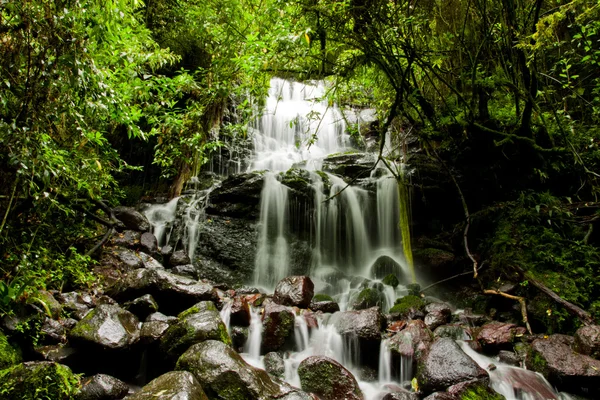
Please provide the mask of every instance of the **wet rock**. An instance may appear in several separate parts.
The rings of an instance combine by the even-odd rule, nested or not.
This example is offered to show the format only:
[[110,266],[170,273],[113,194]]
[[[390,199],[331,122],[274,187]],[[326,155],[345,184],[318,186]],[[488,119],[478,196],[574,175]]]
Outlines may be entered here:
[[433,343],[427,353],[419,362],[417,378],[420,387],[425,393],[439,390],[443,390],[458,383],[470,380],[488,378],[487,372],[481,368],[467,355],[463,352],[454,340],[447,338],[440,338]]
[[177,361],[177,370],[183,370],[191,372],[198,379],[210,399],[250,400],[258,400],[281,397],[282,391],[279,385],[273,382],[265,371],[248,365],[232,348],[220,341],[208,340],[191,346]]
[[192,264],[188,264],[184,265],[180,265],[173,267],[170,271],[174,274],[190,278],[190,279],[199,280],[200,276],[200,274],[197,268]]
[[457,397],[445,392],[435,392],[430,395],[424,398],[423,400],[461,400],[457,398]]
[[307,308],[312,300],[314,293],[314,285],[311,279],[307,276],[291,276],[281,280],[276,287],[273,299],[275,303],[288,306],[294,306],[302,308]]
[[310,356],[302,361],[298,368],[298,372],[300,379],[302,390],[316,394],[321,400],[360,400],[365,399],[354,376],[340,364],[334,360],[323,356]]
[[223,181],[220,186],[216,188],[211,192],[207,209],[207,213],[215,215],[222,215],[232,217],[255,220],[259,217],[260,209],[259,211],[260,196],[263,187],[264,177],[264,172],[257,171],[249,173],[232,175]]
[[160,340],[168,329],[170,325],[166,322],[160,321],[151,321],[149,322],[144,322],[141,329],[140,334],[140,342],[145,345],[148,345],[156,342]]
[[159,312],[156,312],[151,314],[146,318],[145,322],[158,321],[165,322],[169,324],[172,324],[177,322],[178,321],[177,317],[171,316],[167,316]]
[[371,268],[371,276],[376,279],[382,279],[391,274],[395,275],[397,277],[403,277],[403,270],[401,265],[389,256],[383,255],[378,258],[374,263]]
[[76,319],[81,319],[87,314],[89,310],[93,305],[91,298],[88,299],[87,295],[83,295],[79,293],[75,292],[70,292],[66,293],[60,293],[56,295],[57,300],[63,305],[64,309],[70,311]]
[[178,250],[173,252],[169,259],[169,266],[171,267],[175,267],[181,265],[186,265],[191,263],[191,261],[189,257],[185,251],[183,250]]
[[8,339],[0,330],[0,370],[10,367],[21,362],[22,360],[21,354],[20,350],[16,347],[9,343]]
[[486,323],[490,322],[490,318],[484,315],[480,314],[476,314],[469,310],[465,310],[464,312],[457,315],[457,318],[459,322],[469,326],[480,326]]
[[574,342],[573,349],[581,354],[588,355],[594,358],[600,358],[600,325],[591,325],[579,328],[576,332],[574,336]]
[[451,316],[453,309],[453,307],[446,303],[434,302],[425,305],[424,310],[427,313],[435,312],[439,312],[447,316]]
[[116,247],[111,250],[111,252],[121,264],[121,269],[126,271],[144,267],[144,264],[141,258],[135,251],[129,249],[118,247]]
[[139,252],[138,254],[143,263],[143,267],[149,269],[164,269],[164,268],[163,264],[153,257],[143,252]]
[[226,328],[213,302],[205,301],[197,304],[179,315],[179,322],[170,326],[161,338],[160,349],[163,354],[170,360],[175,360],[188,349],[192,345],[207,340],[218,340],[230,345],[231,341]]
[[275,352],[269,352],[264,356],[264,360],[265,370],[270,374],[280,378],[283,378],[285,374],[285,364],[283,359],[279,353]]
[[232,325],[243,326],[249,326],[251,317],[250,316],[250,310],[247,298],[244,296],[235,296],[233,300],[231,307],[230,321]]
[[61,315],[62,307],[59,301],[55,299],[55,298],[49,291],[39,290],[35,295],[36,299],[44,303],[45,307],[49,310],[52,318],[55,319],[59,319]]
[[400,283],[396,275],[394,274],[389,274],[382,279],[382,283],[391,287],[396,288]]
[[124,308],[136,315],[140,320],[144,320],[146,318],[151,314],[158,310],[158,305],[154,299],[150,294],[147,294],[128,302],[124,303]]
[[358,153],[334,154],[326,157],[323,162],[323,171],[329,172],[351,179],[363,177],[368,177],[372,169],[374,161],[373,156],[368,153]]
[[130,207],[125,207],[121,206],[113,209],[113,212],[116,218],[120,220],[125,226],[128,229],[141,232],[145,232],[150,231],[151,225],[146,217],[142,214],[134,209]]
[[413,295],[408,295],[403,297],[396,300],[394,306],[391,307],[389,311],[392,320],[415,319],[421,319],[425,317],[423,310],[425,305],[423,301],[420,297]]
[[57,363],[46,361],[38,362],[27,362],[16,365],[8,369],[2,371],[0,375],[0,388],[2,388],[1,395],[3,399],[36,400],[41,399],[64,400],[71,400],[78,390],[79,385],[77,379],[68,367]]
[[108,349],[126,349],[138,341],[140,332],[138,327],[139,321],[133,314],[115,305],[101,305],[88,313],[71,331],[69,335],[70,339],[79,343],[102,347]]
[[146,269],[142,268],[129,273],[122,282],[111,289],[115,298],[121,301],[130,300],[146,294],[151,294],[157,302],[161,310],[169,314],[181,312],[199,301],[206,300],[211,300],[216,297],[213,288],[210,284],[196,281],[191,279],[173,274],[165,270],[157,269]]
[[332,315],[330,321],[341,335],[353,335],[360,339],[377,341],[381,341],[381,331],[384,323],[384,319],[379,307],[375,307],[363,310],[339,312]]
[[391,351],[404,357],[416,360],[420,360],[427,352],[433,341],[431,332],[422,320],[414,320],[409,322],[405,328],[390,338],[389,345]]
[[467,340],[471,339],[471,334],[469,329],[464,327],[465,326],[451,324],[453,325],[442,325],[435,329],[433,333],[434,337],[445,338],[451,338],[455,340]]
[[396,392],[392,393],[389,393],[384,396],[381,400],[418,400],[419,396],[415,393],[407,392]]
[[404,329],[407,325],[407,321],[405,320],[402,320],[398,321],[389,321],[386,330],[388,331],[386,332],[396,333]]
[[366,288],[361,290],[357,297],[354,301],[352,305],[352,309],[357,310],[361,310],[377,306],[381,307],[385,300],[385,298],[382,292],[375,288]]
[[553,335],[546,338],[537,339],[533,341],[531,351],[526,360],[526,364],[529,369],[542,373],[549,381],[560,389],[572,392],[579,392],[588,396],[597,397],[600,393],[600,361],[585,355],[573,352],[568,343],[561,335]]
[[248,337],[249,332],[247,327],[232,326],[230,330],[230,335],[232,342],[233,347],[236,349],[243,349]]
[[47,361],[51,361],[63,364],[70,365],[74,362],[78,362],[78,350],[72,347],[66,345],[60,344],[56,345],[40,346],[35,348],[34,352],[40,356],[43,360]]
[[55,344],[67,341],[66,340],[67,329],[58,321],[50,318],[44,318],[44,320],[40,330],[44,343],[51,343]]
[[510,348],[516,337],[522,336],[526,333],[526,329],[523,327],[519,327],[514,324],[498,322],[492,322],[484,325],[477,333],[476,340],[482,345],[483,349],[488,351],[494,349],[492,350],[506,349]]
[[512,351],[502,350],[500,350],[498,354],[499,358],[500,361],[506,364],[514,366],[520,366],[521,358],[517,354]]
[[310,305],[309,306],[310,309],[316,312],[320,311],[324,313],[334,313],[340,311],[340,308],[338,304],[334,301],[317,301],[319,302],[312,301]]
[[172,371],[158,377],[146,385],[138,392],[126,398],[128,400],[208,400],[208,399],[199,381],[192,373],[185,371]]
[[472,380],[459,383],[452,386],[447,389],[447,393],[454,396],[458,399],[470,399],[501,400],[505,400],[504,396],[500,395],[489,387],[489,379],[487,378]]
[[434,330],[438,327],[447,323],[449,319],[449,314],[445,314],[440,311],[432,311],[426,315],[424,320],[425,324],[430,330]]
[[263,334],[261,347],[263,351],[268,352],[277,351],[283,346],[289,336],[293,335],[295,320],[295,315],[290,309],[284,306],[276,304],[272,302],[268,302],[264,308],[263,321]]
[[95,374],[97,375],[82,379],[80,391],[75,398],[77,400],[115,400],[124,398],[127,394],[129,389],[127,385],[120,380],[109,375],[101,374]]
[[158,254],[158,243],[156,238],[153,233],[149,232],[144,232],[141,236],[139,241],[141,249],[145,252],[149,254]]
[[113,235],[109,243],[114,246],[123,247],[132,249],[136,248],[140,242],[141,237],[141,233],[137,231],[129,230],[123,230],[125,231]]

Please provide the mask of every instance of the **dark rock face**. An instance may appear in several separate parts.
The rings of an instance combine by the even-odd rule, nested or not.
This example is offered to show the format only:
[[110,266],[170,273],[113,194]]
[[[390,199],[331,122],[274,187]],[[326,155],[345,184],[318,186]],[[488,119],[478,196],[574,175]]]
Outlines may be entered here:
[[74,361],[76,362],[79,355],[77,350],[71,347],[66,346],[62,345],[51,345],[47,346],[43,346],[37,347],[33,350],[44,360],[47,361],[51,361],[67,365],[71,365]]
[[17,365],[4,371],[0,378],[0,386],[3,390],[2,393],[3,399],[35,400],[40,399],[65,400],[71,400],[75,394],[78,388],[78,384],[77,380],[70,369],[63,365],[47,361],[39,362],[28,362]]
[[158,377],[143,387],[142,390],[126,398],[130,400],[209,400],[200,383],[192,373],[184,371],[172,371]]
[[126,270],[131,270],[139,268],[143,268],[144,264],[141,258],[135,251],[129,249],[118,247],[116,247],[111,250],[111,252],[121,264],[121,269]]
[[200,271],[192,264],[188,264],[184,265],[179,265],[174,267],[169,270],[174,274],[190,278],[190,279],[199,280],[200,278]]
[[124,398],[128,392],[128,386],[120,380],[109,375],[102,374],[98,374],[91,377],[84,378],[81,383],[81,388],[76,398],[78,400],[115,400]]
[[574,344],[573,346],[574,350],[582,354],[590,356],[597,359],[600,358],[600,325],[583,326],[577,330],[574,336]]
[[353,375],[340,364],[334,360],[323,356],[311,356],[301,362],[298,369],[302,390],[313,393],[323,400],[361,400],[364,398],[356,380]]
[[117,207],[113,209],[114,216],[121,221],[125,226],[128,229],[141,232],[145,232],[150,231],[151,225],[146,217],[142,214],[134,209],[130,207]]
[[576,391],[580,391],[588,396],[597,397],[600,393],[600,361],[579,353],[575,353],[560,335],[553,335],[547,338],[537,339],[532,342],[532,350],[526,362],[528,368],[541,373],[552,383],[565,390]]
[[261,347],[263,351],[270,352],[279,350],[284,344],[289,336],[293,333],[294,329],[295,317],[293,313],[289,308],[270,302],[265,305],[263,319],[263,334]]
[[41,328],[41,332],[43,335],[43,339],[45,343],[51,343],[55,344],[65,342],[66,340],[66,334],[67,332],[65,328],[59,321],[49,318],[45,318]]
[[186,265],[191,263],[191,261],[189,257],[185,252],[184,250],[178,250],[173,252],[169,259],[169,265],[170,267],[174,267],[182,265]]
[[381,341],[381,331],[383,326],[384,320],[383,316],[380,311],[379,307],[374,307],[365,310],[340,312],[332,315],[330,322],[333,323],[339,333],[343,335],[354,335],[360,339],[377,341]]
[[383,305],[385,298],[382,292],[376,288],[363,288],[353,303],[351,308],[354,310],[361,310],[377,306],[381,307]]
[[145,252],[149,254],[156,254],[158,251],[158,245],[157,238],[152,233],[148,232],[144,232],[141,236],[139,241],[141,249]]
[[490,322],[490,318],[485,315],[472,313],[470,310],[466,310],[466,311],[458,315],[458,320],[462,323],[469,326],[480,326],[486,323]]
[[428,313],[425,317],[424,321],[426,325],[429,329],[433,330],[442,325],[448,322],[449,316],[440,311],[433,311]]
[[285,372],[285,365],[283,359],[279,353],[273,352],[265,354],[264,358],[265,370],[270,374],[278,377],[283,379]]
[[413,320],[408,323],[406,328],[397,333],[391,337],[389,344],[390,349],[392,352],[411,359],[420,360],[427,352],[433,341],[431,332],[422,320]]
[[320,311],[324,313],[334,313],[340,311],[340,308],[338,304],[334,301],[322,301],[314,302],[313,300],[309,306],[310,309],[316,312]]
[[167,329],[161,339],[160,349],[165,356],[171,360],[175,360],[192,345],[207,340],[218,340],[230,345],[231,341],[224,324],[220,317],[219,313],[215,306],[212,302],[205,301],[197,304],[179,315],[179,322],[174,324]]
[[427,353],[419,362],[417,378],[420,386],[426,393],[438,390],[443,390],[452,385],[469,380],[489,378],[487,372],[481,368],[467,355],[461,350],[454,340],[447,338],[436,339]]
[[325,158],[323,164],[323,171],[331,172],[331,173],[352,179],[362,177],[368,177],[374,163],[374,160],[372,155],[368,153],[352,153],[350,154],[337,154],[331,155]]
[[252,172],[250,173],[233,175],[223,181],[220,186],[211,192],[209,204],[206,211],[210,214],[248,219],[257,219],[260,212],[259,208],[260,196],[263,187],[264,177],[263,172]]
[[250,366],[229,346],[219,341],[208,340],[190,347],[179,359],[177,363],[177,369],[191,372],[198,379],[210,399],[246,400],[258,400],[283,397],[282,389],[275,383],[271,379],[265,371]]
[[391,274],[395,275],[396,277],[400,277],[404,276],[402,267],[394,260],[388,256],[383,255],[379,257],[371,267],[371,276],[376,279],[382,279]]
[[233,300],[231,307],[230,321],[232,325],[243,326],[249,326],[251,317],[250,316],[250,310],[247,298],[244,296],[236,296]]
[[526,333],[526,329],[523,327],[519,327],[514,324],[498,322],[490,322],[492,323],[485,324],[478,333],[476,339],[481,344],[484,349],[492,349],[509,348],[514,341],[516,336],[521,336]]
[[71,331],[69,336],[72,340],[77,342],[114,350],[127,349],[138,341],[140,332],[138,327],[139,322],[136,316],[116,305],[101,305],[88,313]]
[[124,304],[124,307],[129,311],[136,315],[140,320],[143,320],[151,314],[158,310],[158,305],[154,299],[151,295],[147,294]]
[[141,237],[141,233],[137,231],[129,230],[125,230],[122,232],[118,233],[112,237],[109,243],[115,246],[130,248],[132,249],[137,247],[140,242]]
[[447,338],[451,338],[455,340],[467,340],[471,338],[470,330],[460,325],[443,325],[436,328],[433,333],[434,337]]
[[141,329],[140,336],[140,342],[145,345],[149,345],[156,342],[160,340],[169,327],[170,326],[167,322],[159,321],[151,321],[149,322],[144,322]]
[[159,269],[146,269],[142,268],[129,273],[122,282],[111,289],[115,297],[119,300],[129,300],[150,293],[159,305],[160,309],[167,313],[177,313],[191,306],[199,301],[206,300],[212,300],[215,296],[213,288],[210,284],[200,282],[184,277],[173,274],[165,270]]
[[307,308],[312,300],[314,293],[314,285],[311,279],[307,276],[291,276],[281,280],[276,287],[273,299],[275,303],[288,306],[295,306],[301,308]]

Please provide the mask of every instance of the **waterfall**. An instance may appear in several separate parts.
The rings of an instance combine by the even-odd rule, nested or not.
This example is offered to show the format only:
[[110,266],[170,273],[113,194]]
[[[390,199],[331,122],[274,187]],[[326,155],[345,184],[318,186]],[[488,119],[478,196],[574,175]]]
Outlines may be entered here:
[[392,378],[391,359],[392,359],[391,350],[389,346],[389,339],[382,339],[380,346],[380,352],[378,370],[378,380],[380,385],[384,385],[392,382]]
[[226,299],[220,312],[220,316],[227,329],[227,333],[231,333],[230,328],[230,320],[233,302],[233,300],[231,299]]
[[297,351],[301,352],[307,349],[309,345],[309,333],[308,326],[305,319],[304,315],[300,314],[295,316],[294,335],[295,343]]
[[177,197],[164,204],[155,204],[148,207],[143,213],[152,225],[152,232],[157,239],[158,245],[160,248],[168,243],[172,227],[173,224],[176,218],[176,211],[179,197]]
[[260,311],[260,308],[250,307],[250,312],[251,318],[248,337],[244,347],[245,356],[244,359],[250,364],[260,368],[264,368],[260,354],[261,349],[262,335],[263,329]]
[[398,194],[397,181],[387,170],[383,170],[387,173],[377,180],[377,193],[376,191],[377,205],[378,239],[380,247],[392,249],[400,246],[399,219]]

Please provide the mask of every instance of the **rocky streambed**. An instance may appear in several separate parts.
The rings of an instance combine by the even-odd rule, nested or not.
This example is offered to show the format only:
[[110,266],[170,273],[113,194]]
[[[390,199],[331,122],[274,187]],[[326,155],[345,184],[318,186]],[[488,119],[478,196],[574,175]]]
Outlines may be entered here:
[[[600,394],[600,326],[585,326],[574,335],[528,335],[523,327],[452,307],[437,299],[421,296],[413,287],[413,293],[398,299],[387,314],[378,303],[355,303],[356,310],[341,311],[335,300],[315,292],[309,276],[289,276],[278,283],[274,293],[261,293],[252,287],[236,287],[198,279],[197,272],[185,253],[159,249],[145,217],[132,209],[121,209],[119,215],[125,228],[106,247],[96,272],[104,277],[104,285],[93,290],[62,293],[57,291],[42,292],[17,314],[3,319],[0,337],[0,398],[5,399],[195,399],[481,399],[560,399],[554,388],[596,399]],[[35,331],[35,342],[25,341]]]

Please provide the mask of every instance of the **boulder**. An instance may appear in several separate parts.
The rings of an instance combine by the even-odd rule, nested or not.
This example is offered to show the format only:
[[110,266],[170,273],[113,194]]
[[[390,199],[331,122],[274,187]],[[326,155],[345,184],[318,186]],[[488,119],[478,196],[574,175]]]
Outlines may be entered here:
[[120,220],[125,226],[128,229],[141,232],[146,232],[151,230],[151,225],[147,218],[142,214],[131,207],[127,207],[121,206],[113,209],[113,212],[116,218]]
[[388,274],[382,279],[382,283],[385,285],[391,286],[391,287],[395,288],[400,284],[399,280],[395,274]]
[[485,315],[473,313],[471,310],[465,310],[464,312],[459,314],[452,319],[457,318],[459,322],[468,326],[481,326],[486,323],[490,322],[490,318]]
[[128,348],[138,341],[140,332],[139,327],[139,322],[136,316],[116,305],[109,305],[105,304],[99,306],[88,313],[71,331],[69,335],[70,339],[74,342],[96,346],[107,349],[119,350]]
[[247,298],[244,296],[235,296],[231,306],[230,321],[232,325],[243,326],[250,326],[250,310]]
[[158,305],[150,293],[128,302],[124,303],[124,308],[136,315],[140,320],[144,320],[151,314],[158,310]]
[[330,358],[322,356],[310,356],[302,361],[298,368],[298,372],[300,379],[302,390],[316,394],[321,400],[360,400],[365,399],[354,376],[340,364],[334,360]]
[[477,334],[476,339],[482,346],[484,350],[495,350],[512,348],[512,344],[515,340],[515,337],[523,336],[526,332],[525,327],[519,327],[514,324],[493,321],[495,322],[484,324]]
[[141,236],[139,241],[141,249],[145,252],[149,254],[158,254],[158,243],[157,239],[153,233],[149,232],[144,232]]
[[70,365],[79,361],[81,353],[74,348],[62,344],[58,345],[39,346],[34,348],[34,352],[41,358],[46,361],[51,361],[67,365]]
[[39,290],[35,295],[35,299],[43,303],[45,308],[50,312],[50,316],[54,319],[58,319],[61,317],[62,305],[55,298],[50,292],[43,290]]
[[596,359],[600,358],[600,325],[590,325],[588,326],[583,326],[577,330],[574,336],[574,342],[573,349],[581,354],[588,355]]
[[49,344],[55,344],[62,343],[66,341],[67,330],[59,321],[46,317],[43,321],[40,331],[42,335],[42,339],[44,343]]
[[308,276],[291,276],[281,280],[277,285],[275,289],[273,300],[275,303],[288,306],[295,306],[301,308],[307,308],[312,300],[314,293],[314,284]]
[[177,361],[177,370],[183,370],[191,372],[199,381],[210,399],[247,400],[258,400],[283,397],[282,388],[272,380],[265,371],[248,365],[231,347],[219,341],[209,340],[191,346]]
[[140,333],[140,342],[145,345],[149,345],[158,342],[163,336],[170,326],[167,322],[161,321],[151,321],[143,323]]
[[285,343],[288,337],[292,335],[294,331],[295,317],[294,313],[287,307],[271,302],[269,302],[265,305],[263,317],[263,332],[261,348],[264,352],[270,352],[279,350]]
[[190,278],[190,279],[199,280],[200,276],[200,273],[198,269],[192,264],[188,264],[184,265],[179,265],[174,267],[169,270],[174,274]]
[[447,338],[439,338],[431,346],[429,350],[421,359],[418,364],[418,369],[417,378],[419,386],[425,393],[436,391],[443,390],[453,385],[469,380],[488,378],[488,373],[478,366],[476,362],[463,352],[454,340]]
[[447,323],[449,319],[449,315],[444,313],[440,311],[433,311],[426,314],[424,321],[425,325],[431,330],[435,330],[438,327]]
[[257,171],[243,174],[238,174],[232,175],[226,179],[216,188],[210,193],[209,202],[207,209],[207,214],[220,215],[254,220],[259,217],[260,211],[259,207],[261,194],[264,180],[264,172]]
[[129,387],[122,381],[109,375],[101,374],[96,374],[96,375],[82,379],[80,391],[75,398],[77,400],[115,400],[124,398],[128,393]]
[[447,316],[451,315],[453,311],[453,307],[446,303],[437,302],[433,302],[426,305],[425,304],[424,311],[427,313],[435,312],[439,312]]
[[165,322],[169,324],[172,324],[177,322],[178,321],[177,317],[171,316],[167,316],[159,312],[156,312],[151,314],[146,318],[145,322],[158,321]]
[[[460,400],[455,396],[445,392],[434,392],[428,396],[423,399],[424,400]],[[476,399],[479,400],[481,399]]]
[[118,247],[113,248],[110,251],[112,254],[121,265],[119,268],[126,271],[144,267],[144,264],[140,256],[134,251],[130,249]]
[[434,337],[445,338],[451,338],[455,340],[471,340],[471,333],[469,329],[461,325],[451,324],[449,325],[443,325],[436,328],[433,333]]
[[333,154],[326,157],[323,162],[323,171],[329,172],[351,179],[363,177],[368,177],[370,172],[372,171],[374,162],[373,155],[369,153],[356,152],[356,153]]
[[187,265],[191,263],[191,261],[189,257],[185,251],[183,250],[178,250],[173,252],[169,259],[169,265],[170,267],[174,267],[182,265]]
[[279,353],[275,352],[268,352],[264,357],[263,362],[264,360],[265,369],[268,373],[275,376],[279,378],[284,378],[285,372],[285,365],[284,361],[282,357]]
[[78,390],[79,384],[76,377],[68,367],[54,362],[44,361],[37,362],[28,362],[19,364],[4,370],[0,374],[0,387],[2,390],[0,393],[3,399],[36,400],[42,399],[63,400],[71,400]]
[[360,339],[366,340],[377,341],[381,341],[381,332],[384,323],[384,319],[379,307],[373,307],[368,309],[363,310],[339,312],[332,315],[329,322],[334,325],[338,332],[343,335],[352,335]]
[[142,268],[130,272],[120,284],[114,286],[111,290],[115,298],[121,301],[131,300],[146,294],[151,294],[159,305],[160,309],[169,314],[174,314],[182,311],[200,301],[214,299],[216,295],[211,284],[200,282],[188,278],[173,274],[165,270],[159,269],[148,269]]
[[521,357],[513,351],[501,350],[498,352],[499,361],[512,366],[520,366],[521,361]]
[[192,373],[185,371],[171,371],[153,380],[142,388],[140,391],[128,397],[127,400],[208,400],[208,399],[199,381]]
[[164,269],[164,268],[163,264],[153,257],[145,253],[140,251],[138,254],[143,263],[143,267],[149,269]]
[[425,315],[423,311],[425,305],[423,301],[420,297],[413,295],[408,295],[403,297],[396,300],[394,306],[390,307],[389,313],[393,320],[412,319],[422,319]]
[[378,258],[371,267],[371,276],[375,279],[383,279],[387,276],[391,274],[395,275],[397,277],[403,277],[403,269],[401,265],[389,256],[383,255]]
[[10,367],[21,362],[22,359],[20,350],[9,343],[7,338],[0,330],[0,370]]
[[383,303],[385,302],[385,298],[382,292],[376,288],[363,288],[360,292],[352,304],[352,310],[361,310],[377,306],[382,307]]
[[381,400],[419,400],[419,396],[415,393],[407,392],[401,392],[387,393]]
[[319,311],[325,313],[334,313],[340,311],[340,308],[338,304],[334,301],[321,301],[315,302],[314,300],[310,303],[309,308],[315,312]]
[[390,338],[389,345],[392,354],[397,354],[403,357],[415,360],[420,360],[427,352],[433,341],[431,332],[422,320],[414,320],[409,322],[405,328],[394,335]]
[[470,399],[493,400],[505,400],[504,396],[499,394],[489,387],[489,378],[484,378],[482,379],[477,379],[459,383],[452,386],[447,389],[447,393],[458,399]]
[[141,237],[141,233],[137,231],[129,230],[124,230],[124,231],[116,234],[112,236],[109,242],[110,245],[133,249],[137,247],[140,242]]
[[72,315],[77,319],[82,319],[88,312],[90,308],[94,306],[92,299],[86,294],[75,292],[69,292],[65,293],[60,293],[56,295],[57,300],[62,304],[64,309],[71,312]]
[[226,344],[231,345],[231,341],[226,328],[213,302],[205,301],[197,304],[179,315],[179,321],[169,327],[161,338],[160,347],[161,352],[169,359],[174,361],[190,347],[194,344],[208,340],[219,340]]
[[529,369],[542,373],[549,381],[560,389],[572,392],[580,392],[585,395],[595,398],[600,394],[600,361],[585,355],[573,352],[567,341],[560,335],[551,335],[551,336],[534,340],[532,343],[531,351],[526,360],[526,364]]

